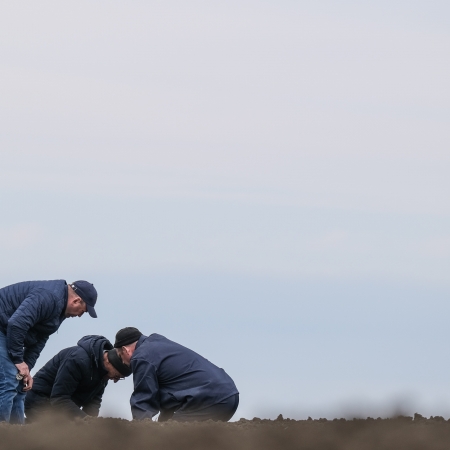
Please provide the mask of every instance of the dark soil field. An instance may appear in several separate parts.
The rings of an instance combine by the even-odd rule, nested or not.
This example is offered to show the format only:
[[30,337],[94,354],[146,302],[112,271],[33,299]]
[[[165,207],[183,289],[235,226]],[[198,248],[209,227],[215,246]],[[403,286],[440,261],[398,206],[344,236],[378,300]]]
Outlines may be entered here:
[[23,426],[4,424],[0,424],[0,449],[11,450],[19,449],[34,450],[126,450],[156,449],[167,450],[229,450],[233,449],[252,450],[281,449],[312,450],[404,450],[442,450],[450,448],[450,422],[440,417],[431,417],[427,419],[417,414],[413,417],[401,417],[387,419],[374,419],[296,420],[284,419],[280,416],[277,420],[245,419],[230,423],[205,422],[201,423],[177,423],[173,422],[157,423],[149,420],[138,422],[107,418],[91,418],[82,421],[68,422],[58,418],[47,417],[41,422]]

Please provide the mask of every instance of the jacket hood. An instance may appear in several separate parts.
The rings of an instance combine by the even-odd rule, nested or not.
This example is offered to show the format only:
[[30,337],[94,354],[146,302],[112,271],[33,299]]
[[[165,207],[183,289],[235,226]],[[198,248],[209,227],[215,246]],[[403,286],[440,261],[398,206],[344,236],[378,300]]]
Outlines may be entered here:
[[103,367],[102,361],[103,359],[103,352],[106,350],[111,350],[113,347],[111,343],[108,339],[103,336],[99,335],[89,335],[83,337],[78,341],[77,345],[84,349],[86,351],[97,367]]

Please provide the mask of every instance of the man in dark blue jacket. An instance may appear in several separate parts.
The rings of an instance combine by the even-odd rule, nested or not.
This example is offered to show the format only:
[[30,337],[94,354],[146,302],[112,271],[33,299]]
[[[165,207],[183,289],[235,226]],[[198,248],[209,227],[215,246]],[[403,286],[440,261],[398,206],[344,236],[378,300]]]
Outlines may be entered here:
[[210,419],[224,421],[230,420],[238,407],[239,399],[239,394],[233,381],[224,370],[216,366],[195,352],[158,334],[152,334],[147,337],[134,327],[128,327],[117,332],[115,346],[123,362],[131,367],[133,373],[134,391],[130,400],[133,419],[140,419],[151,418],[160,412],[159,421],[171,419],[179,421],[201,421]]
[[55,280],[53,281],[33,281],[14,284],[0,289],[0,422],[24,423],[24,399],[26,392],[32,388],[33,382],[30,371],[34,366],[49,336],[55,332],[67,317],[80,317],[87,311],[91,317],[97,317],[94,307],[97,299],[97,293],[93,285],[85,281],[77,281],[68,286],[65,280]]
[[109,380],[116,382],[131,374],[130,368],[122,363],[111,343],[105,337],[97,335],[92,335],[81,338],[76,346],[70,347],[61,351],[43,366],[34,376],[34,382],[32,390],[27,392],[25,400],[25,410],[27,422],[35,421],[43,412],[51,410],[65,415],[70,418],[93,416],[98,416],[104,390]]

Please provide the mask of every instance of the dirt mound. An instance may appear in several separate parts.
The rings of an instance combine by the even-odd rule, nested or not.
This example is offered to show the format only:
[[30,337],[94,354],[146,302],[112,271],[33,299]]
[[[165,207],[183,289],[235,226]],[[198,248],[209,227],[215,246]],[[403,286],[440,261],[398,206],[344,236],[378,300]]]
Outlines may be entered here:
[[281,415],[274,421],[256,418],[249,420],[244,419],[231,423],[216,423],[211,421],[200,423],[183,423],[171,422],[159,423],[148,420],[137,422],[107,418],[91,418],[82,421],[68,422],[59,417],[47,417],[40,422],[24,426],[0,424],[0,449],[53,450],[123,450],[127,449],[140,450],[158,449],[165,450],[267,450],[271,449],[304,450],[421,450],[441,450],[450,448],[450,422],[440,417],[426,419],[417,413],[414,417],[400,417],[388,419],[356,419],[350,420],[340,419],[296,420],[284,419]]

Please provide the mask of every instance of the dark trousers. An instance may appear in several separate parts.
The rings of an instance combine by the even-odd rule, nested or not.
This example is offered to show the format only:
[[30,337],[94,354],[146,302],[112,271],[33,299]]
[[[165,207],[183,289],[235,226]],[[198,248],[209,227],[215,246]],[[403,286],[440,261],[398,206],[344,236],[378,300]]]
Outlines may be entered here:
[[30,423],[35,421],[44,413],[49,411],[51,406],[49,397],[39,394],[32,390],[27,392],[25,399],[25,407],[26,423]]
[[239,394],[235,394],[219,403],[199,411],[185,411],[179,410],[174,412],[173,416],[169,417],[163,414],[162,421],[167,420],[170,418],[175,421],[184,422],[203,421],[210,420],[227,422],[234,416],[239,404]]

